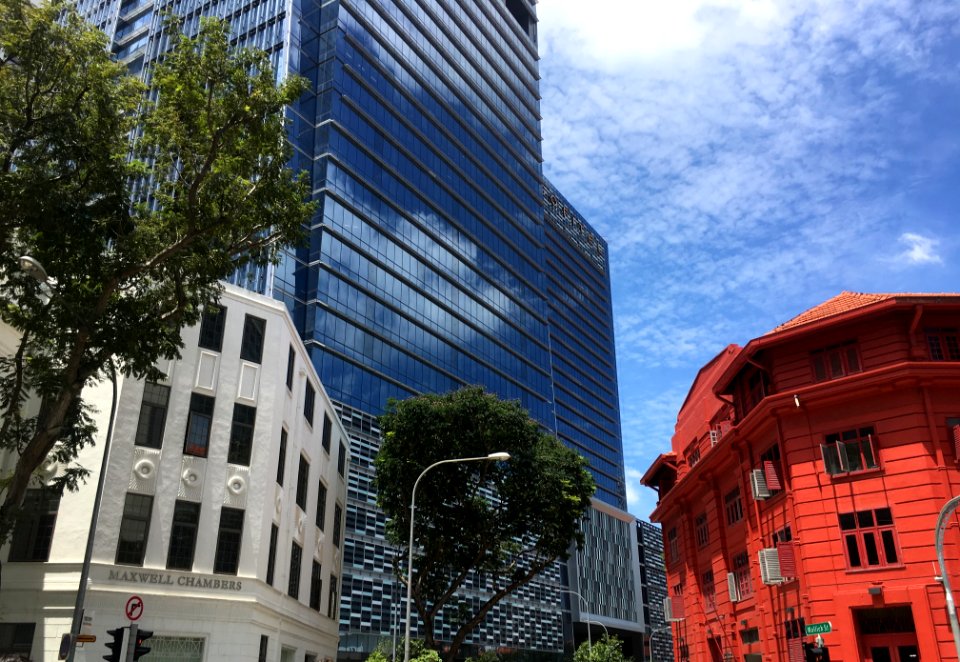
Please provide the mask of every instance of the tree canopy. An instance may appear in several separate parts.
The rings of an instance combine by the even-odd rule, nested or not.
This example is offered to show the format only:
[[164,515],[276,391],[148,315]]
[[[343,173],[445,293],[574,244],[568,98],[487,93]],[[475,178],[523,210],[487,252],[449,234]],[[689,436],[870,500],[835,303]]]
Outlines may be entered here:
[[[454,617],[457,627],[447,658],[452,660],[468,633],[477,626],[496,603],[534,578],[557,559],[567,559],[572,543],[584,543],[579,524],[588,509],[595,485],[583,457],[543,430],[516,401],[503,401],[477,386],[441,395],[424,395],[401,401],[391,400],[380,422],[384,438],[375,464],[378,503],[388,517],[387,537],[407,553],[411,492],[420,473],[434,462],[453,458],[480,457],[503,450],[512,456],[507,462],[482,461],[439,465],[425,475],[417,488],[413,598],[425,628],[426,646],[433,647],[434,622],[442,613],[447,623]],[[482,573],[487,591],[478,608],[464,601],[453,604],[457,590],[475,573]],[[405,582],[405,565],[397,563],[397,572]]]
[[622,649],[622,641],[616,636],[611,637],[604,633],[601,639],[593,643],[587,642],[583,642],[577,649],[574,656],[574,662],[633,662],[632,658],[624,656]]
[[[0,319],[19,336],[13,355],[0,357],[0,450],[12,451],[17,463],[0,477],[0,544],[7,538],[34,471],[51,455],[65,467],[56,480],[58,487],[74,487],[85,471],[74,463],[80,447],[92,441],[95,429],[82,391],[114,369],[136,377],[157,378],[156,361],[179,356],[181,327],[197,322],[205,304],[218,298],[221,280],[245,265],[276,260],[281,245],[297,242],[312,211],[307,180],[288,169],[291,151],[286,139],[284,107],[304,92],[304,80],[294,78],[277,85],[268,59],[262,52],[230,49],[227,25],[207,19],[194,36],[180,35],[172,23],[171,50],[146,70],[151,89],[110,59],[104,34],[84,22],[67,1],[0,0]],[[18,258],[26,254],[41,262],[50,278],[41,284],[19,269]]]

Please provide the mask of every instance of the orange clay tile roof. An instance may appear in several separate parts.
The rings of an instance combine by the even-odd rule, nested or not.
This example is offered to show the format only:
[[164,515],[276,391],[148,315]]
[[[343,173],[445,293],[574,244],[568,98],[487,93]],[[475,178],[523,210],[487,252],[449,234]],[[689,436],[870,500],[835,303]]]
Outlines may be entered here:
[[765,335],[771,334],[791,329],[815,321],[837,315],[883,301],[891,299],[903,299],[908,300],[932,298],[938,299],[947,298],[960,298],[959,294],[883,293],[874,294],[844,291],[836,296],[802,313],[788,321],[776,327]]

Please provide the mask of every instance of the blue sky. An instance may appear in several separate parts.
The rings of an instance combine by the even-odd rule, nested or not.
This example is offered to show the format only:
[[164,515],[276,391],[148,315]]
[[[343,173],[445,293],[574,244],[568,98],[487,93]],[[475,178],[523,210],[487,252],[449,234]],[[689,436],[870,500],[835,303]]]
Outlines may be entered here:
[[874,292],[960,291],[960,218],[960,4],[954,0],[829,0],[798,2],[755,0],[539,0],[544,173],[610,243],[622,419],[630,511],[646,519],[655,504],[655,494],[639,485],[639,478],[659,452],[668,451],[678,409],[698,369],[730,342],[742,344],[843,290]]

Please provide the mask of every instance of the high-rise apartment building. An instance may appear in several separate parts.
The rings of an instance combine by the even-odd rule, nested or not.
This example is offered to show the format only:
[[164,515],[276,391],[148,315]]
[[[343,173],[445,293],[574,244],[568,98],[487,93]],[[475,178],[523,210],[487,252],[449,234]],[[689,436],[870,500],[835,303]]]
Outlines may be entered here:
[[[534,0],[300,0],[288,4],[272,0],[78,0],[82,11],[113,37],[113,51],[135,71],[158,56],[166,44],[161,12],[174,13],[190,31],[203,14],[229,19],[237,43],[267,49],[280,75],[299,74],[310,80],[311,90],[289,109],[295,168],[310,171],[318,207],[304,246],[288,251],[279,267],[237,275],[237,282],[285,302],[352,439],[341,615],[341,652],[365,651],[395,631],[402,591],[393,578],[393,551],[383,540],[384,517],[375,507],[371,462],[380,441],[376,421],[388,400],[479,383],[504,398],[519,400],[533,417],[587,457],[598,484],[597,498],[617,509],[626,508],[605,242],[542,180],[536,26]],[[485,646],[558,650],[563,644],[559,586],[563,570],[561,566],[497,608],[471,639]],[[601,601],[595,599],[586,612],[602,616]],[[545,198],[552,210],[545,219]]]

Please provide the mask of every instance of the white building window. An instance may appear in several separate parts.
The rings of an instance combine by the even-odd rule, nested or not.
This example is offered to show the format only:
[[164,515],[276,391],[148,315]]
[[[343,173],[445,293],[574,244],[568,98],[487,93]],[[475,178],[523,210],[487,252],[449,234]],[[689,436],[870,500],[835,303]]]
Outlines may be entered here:
[[149,640],[150,649],[149,658],[150,662],[203,662],[204,639],[195,637],[181,637],[156,635]]

